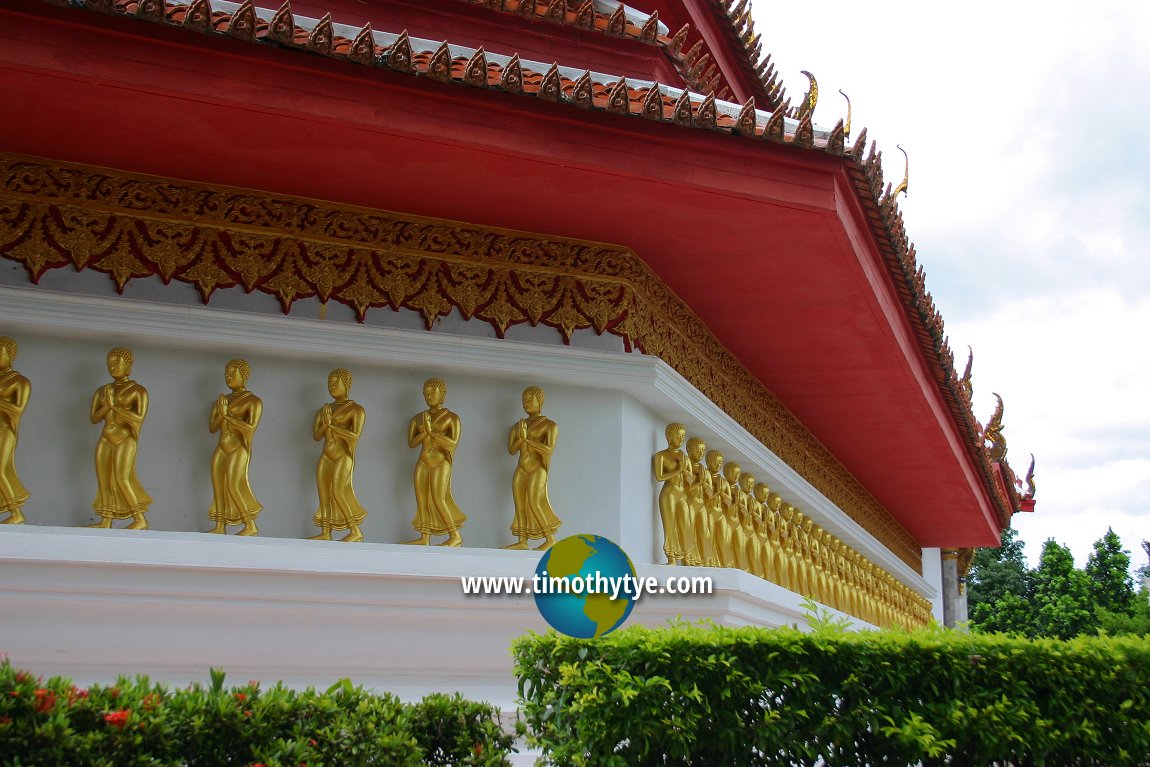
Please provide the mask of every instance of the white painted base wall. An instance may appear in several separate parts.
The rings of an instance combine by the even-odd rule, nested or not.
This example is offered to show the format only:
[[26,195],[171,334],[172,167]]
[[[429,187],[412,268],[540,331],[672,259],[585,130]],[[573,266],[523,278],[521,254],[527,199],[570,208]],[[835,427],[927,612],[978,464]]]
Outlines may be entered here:
[[[341,678],[415,700],[432,691],[459,692],[513,710],[517,691],[509,648],[511,640],[528,632],[548,629],[529,596],[464,596],[460,577],[480,575],[531,578],[540,553],[486,549],[414,549],[400,545],[207,536],[193,533],[114,531],[23,526],[6,529],[0,535],[0,646],[16,666],[47,675],[64,674],[84,683],[111,682],[120,674],[146,674],[157,680],[178,684],[207,680],[210,667],[224,668],[233,682],[282,680],[291,686],[326,686]],[[671,620],[709,620],[722,625],[805,625],[799,596],[741,571],[637,564],[639,576],[704,575],[713,578],[714,594],[656,595],[640,599],[626,624],[662,625]]]

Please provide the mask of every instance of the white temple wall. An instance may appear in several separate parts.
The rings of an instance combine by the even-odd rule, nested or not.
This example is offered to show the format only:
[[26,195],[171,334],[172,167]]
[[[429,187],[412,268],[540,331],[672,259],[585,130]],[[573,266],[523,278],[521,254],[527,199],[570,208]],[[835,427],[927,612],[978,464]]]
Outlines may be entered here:
[[[421,384],[432,375],[443,375],[449,386],[447,405],[461,417],[461,437],[454,464],[453,492],[468,519],[464,532],[467,546],[497,547],[514,541],[508,530],[514,512],[510,489],[517,458],[507,452],[508,430],[522,415],[521,389],[538,382],[547,383],[544,413],[559,423],[559,437],[551,468],[550,495],[565,533],[594,532],[617,539],[623,477],[633,498],[648,498],[637,511],[650,515],[652,483],[648,472],[620,471],[630,463],[622,436],[623,394],[607,390],[560,386],[533,378],[526,367],[503,380],[431,369],[419,370],[312,352],[309,359],[271,356],[221,342],[212,346],[168,346],[86,327],[87,338],[67,338],[20,330],[17,369],[32,381],[33,393],[22,424],[17,466],[32,495],[24,511],[31,525],[82,526],[98,520],[90,506],[96,490],[93,456],[100,429],[87,418],[93,391],[110,380],[104,362],[109,348],[127,344],[136,356],[131,377],[149,389],[150,406],[141,433],[137,468],[142,484],[155,500],[147,517],[153,529],[191,532],[212,527],[207,515],[212,495],[209,464],[217,437],[208,431],[208,413],[223,387],[222,373],[227,360],[240,355],[253,365],[249,388],[263,399],[264,413],[255,438],[250,473],[252,489],[265,508],[257,521],[264,536],[298,538],[317,533],[312,519],[317,503],[315,468],[321,445],[311,438],[315,411],[326,401],[327,372],[339,366],[354,372],[352,398],[366,408],[366,423],[358,446],[355,487],[368,515],[362,529],[368,541],[397,542],[414,536],[410,523],[416,509],[411,474],[419,451],[407,446],[409,418],[425,408]],[[660,428],[649,415],[628,427],[645,433],[640,441],[649,445],[651,430]],[[636,460],[644,465],[652,450],[646,447]],[[634,556],[645,556],[644,546]]]
[[[223,365],[239,355],[254,366],[249,388],[264,399],[264,415],[253,447],[252,486],[265,508],[259,523],[265,536],[299,538],[314,534],[316,443],[310,437],[315,411],[327,400],[326,377],[331,368],[346,367],[356,375],[351,397],[367,409],[367,422],[357,458],[356,488],[370,514],[362,529],[368,541],[390,543],[413,537],[411,474],[417,452],[405,446],[408,420],[423,408],[421,382],[435,374],[449,383],[447,405],[462,417],[462,435],[454,469],[453,492],[468,518],[464,545],[489,548],[512,542],[508,529],[513,512],[509,486],[516,462],[506,451],[508,430],[522,414],[521,389],[537,383],[547,390],[544,412],[559,424],[559,438],[551,469],[550,494],[566,535],[591,531],[617,540],[636,562],[662,562],[662,536],[650,463],[653,453],[665,446],[664,426],[674,419],[753,473],[822,526],[930,600],[938,589],[906,565],[662,361],[646,355],[586,347],[608,345],[589,331],[577,333],[571,345],[562,345],[556,331],[545,327],[519,330],[532,341],[487,338],[476,322],[446,316],[433,331],[377,327],[373,318],[411,319],[401,312],[372,310],[365,325],[346,318],[311,318],[283,314],[263,296],[229,296],[249,308],[240,312],[202,304],[188,288],[143,280],[149,300],[101,296],[89,273],[46,272],[40,286],[0,287],[0,333],[14,336],[22,346],[15,367],[33,381],[16,464],[33,495],[25,510],[31,524],[79,526],[95,520],[89,507],[95,492],[93,453],[100,429],[87,421],[92,391],[108,381],[104,355],[113,346],[128,345],[137,355],[133,376],[150,390],[151,408],[141,434],[140,477],[155,500],[149,519],[155,530],[205,531],[211,492],[208,464],[216,440],[206,427],[211,404],[223,390]],[[49,286],[49,276],[59,274],[62,285]],[[13,273],[4,265],[5,282],[16,282]]]

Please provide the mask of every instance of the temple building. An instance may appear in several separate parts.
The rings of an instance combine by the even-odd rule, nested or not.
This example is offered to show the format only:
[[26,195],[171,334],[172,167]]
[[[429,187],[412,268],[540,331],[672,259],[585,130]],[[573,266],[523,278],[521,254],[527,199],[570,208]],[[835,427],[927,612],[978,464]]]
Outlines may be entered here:
[[238,678],[322,685],[343,677],[410,696],[446,689],[515,706],[508,642],[545,624],[529,595],[464,596],[461,577],[532,575],[540,544],[586,532],[618,542],[642,576],[711,576],[714,593],[644,597],[629,620],[656,625],[677,617],[769,626],[802,623],[806,596],[866,627],[964,621],[963,577],[972,547],[995,546],[1014,512],[1033,509],[1033,476],[1019,483],[1007,462],[1002,405],[984,425],[971,413],[971,366],[960,376],[895,200],[904,187],[884,181],[879,151],[844,118],[830,127],[812,122],[818,86],[789,99],[752,25],[748,0],[473,0],[10,0],[0,17],[0,337],[12,339],[0,355],[0,515],[25,522],[0,526],[0,649],[21,667],[101,682],[124,672],[184,683],[220,666]]

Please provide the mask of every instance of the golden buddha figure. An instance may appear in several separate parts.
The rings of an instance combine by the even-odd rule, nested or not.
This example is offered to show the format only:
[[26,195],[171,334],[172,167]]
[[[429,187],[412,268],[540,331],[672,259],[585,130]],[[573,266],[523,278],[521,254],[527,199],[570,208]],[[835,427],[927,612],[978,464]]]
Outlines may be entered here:
[[710,553],[711,557],[706,564],[712,567],[724,567],[725,557],[723,549],[726,532],[725,510],[731,502],[730,487],[722,472],[724,461],[724,455],[716,449],[706,452],[705,459],[706,465],[711,478],[711,494],[706,502],[706,507],[711,540]]
[[688,486],[687,500],[690,519],[690,529],[694,543],[688,552],[687,564],[695,566],[708,565],[713,559],[711,528],[707,506],[708,500],[713,494],[713,479],[704,462],[707,447],[701,438],[693,437],[687,440],[687,453],[692,469]]
[[768,528],[770,541],[774,556],[774,576],[772,580],[779,585],[789,590],[791,588],[789,575],[790,559],[787,549],[789,541],[789,532],[783,516],[783,502],[781,496],[775,493],[769,493],[767,499],[766,512],[769,522]]
[[454,455],[460,436],[460,417],[443,406],[448,386],[441,378],[431,378],[423,384],[423,395],[428,409],[414,416],[409,424],[408,439],[409,448],[420,447],[413,477],[417,513],[411,524],[420,537],[403,543],[418,545],[429,545],[431,536],[445,535],[449,537],[439,545],[453,547],[462,546],[461,529],[466,519],[453,498],[450,487]]
[[90,423],[104,423],[95,453],[97,494],[92,507],[102,519],[90,527],[111,528],[113,520],[132,519],[127,529],[148,529],[148,523],[145,517],[152,500],[139,481],[136,468],[139,434],[148,409],[148,392],[144,387],[129,378],[134,359],[132,352],[123,346],[110,350],[107,356],[107,369],[113,381],[100,387],[93,395],[90,411]]
[[316,469],[316,479],[319,502],[313,522],[322,531],[310,540],[332,540],[332,532],[336,530],[349,530],[348,535],[339,540],[347,542],[363,541],[363,535],[359,527],[368,514],[356,497],[353,484],[356,448],[365,424],[365,409],[348,397],[352,384],[352,373],[343,369],[335,369],[328,375],[328,390],[333,401],[322,406],[316,415],[313,427],[313,439],[324,443]]
[[760,544],[760,556],[762,575],[764,579],[777,583],[776,560],[776,544],[773,531],[774,521],[774,515],[768,504],[770,493],[769,487],[766,483],[758,482],[754,488],[754,498],[758,505],[759,515],[757,528]]
[[740,464],[736,462],[727,462],[724,466],[724,476],[730,488],[730,502],[724,511],[724,518],[727,526],[726,537],[727,548],[730,558],[724,566],[745,569],[745,542],[743,542],[741,513],[745,508],[745,503],[739,483],[742,472]]
[[801,528],[795,523],[801,519],[801,512],[791,504],[785,504],[783,517],[786,525],[787,564],[788,568],[787,576],[789,581],[789,589],[802,595],[805,591],[805,584],[803,578],[801,543],[799,539]]
[[553,511],[548,494],[548,482],[550,461],[557,441],[558,425],[540,412],[544,402],[544,390],[536,385],[523,390],[522,404],[527,417],[519,420],[509,432],[508,453],[519,456],[512,483],[512,492],[515,510],[510,532],[519,539],[503,549],[527,549],[529,539],[540,539],[544,541],[536,550],[548,550],[555,542],[554,536],[562,523]]
[[8,515],[0,524],[22,524],[25,520],[22,509],[30,495],[17,474],[14,461],[19,433],[20,421],[29,401],[31,389],[29,380],[12,368],[18,350],[17,343],[12,338],[0,337],[0,515]]
[[225,365],[224,379],[231,392],[219,395],[210,413],[209,432],[219,434],[218,443],[212,455],[210,469],[213,488],[213,501],[209,510],[209,518],[216,524],[209,532],[225,535],[228,525],[244,525],[237,535],[252,536],[259,534],[256,519],[262,508],[251,489],[249,479],[249,468],[254,435],[262,415],[262,400],[245,388],[251,371],[248,361],[234,358]]
[[754,476],[749,473],[742,473],[740,477],[740,488],[742,492],[743,507],[740,511],[740,519],[744,550],[745,562],[745,571],[762,578],[761,567],[761,552],[755,523],[756,515],[756,503],[753,497],[753,490],[755,482]]
[[806,517],[797,507],[791,519],[792,545],[792,564],[793,570],[792,575],[795,591],[805,597],[810,595],[808,571],[808,557],[809,553],[803,530],[803,523]]
[[653,472],[656,480],[663,483],[658,498],[658,503],[664,536],[663,550],[669,564],[673,565],[694,555],[694,543],[689,526],[690,513],[687,496],[687,490],[692,473],[692,464],[681,448],[686,438],[686,428],[680,423],[670,423],[664,432],[669,447],[656,453],[653,458]]

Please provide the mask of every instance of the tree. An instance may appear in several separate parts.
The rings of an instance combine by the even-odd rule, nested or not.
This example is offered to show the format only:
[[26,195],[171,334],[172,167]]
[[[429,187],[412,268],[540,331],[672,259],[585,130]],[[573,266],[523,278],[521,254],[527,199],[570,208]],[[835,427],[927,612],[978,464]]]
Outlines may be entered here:
[[967,581],[968,605],[972,617],[976,609],[980,604],[992,605],[1008,593],[1028,598],[1031,588],[1031,575],[1024,556],[1024,543],[1017,538],[1017,531],[1012,528],[1003,530],[1000,548],[980,548],[975,551]]
[[1041,636],[1067,639],[1086,633],[1094,633],[1098,626],[1098,619],[1094,609],[1091,579],[1086,573],[1075,568],[1072,554],[1066,547],[1049,538],[1044,545],[1038,568],[1034,572],[1033,596],[1034,630],[1033,636]]
[[1085,570],[1090,579],[1091,594],[1096,606],[1114,613],[1130,613],[1134,606],[1135,593],[1129,572],[1131,564],[1130,552],[1123,549],[1121,540],[1110,527],[1106,534],[1093,544],[1094,550],[1089,556]]

